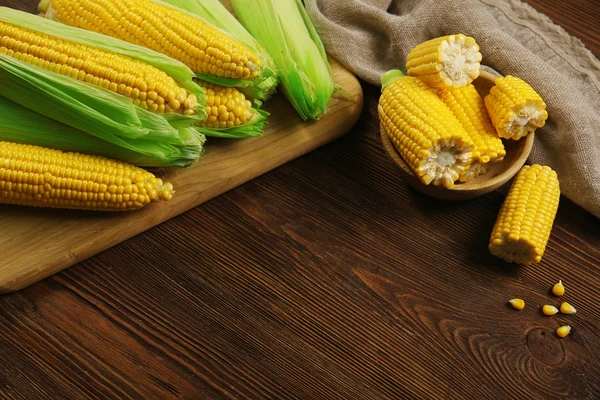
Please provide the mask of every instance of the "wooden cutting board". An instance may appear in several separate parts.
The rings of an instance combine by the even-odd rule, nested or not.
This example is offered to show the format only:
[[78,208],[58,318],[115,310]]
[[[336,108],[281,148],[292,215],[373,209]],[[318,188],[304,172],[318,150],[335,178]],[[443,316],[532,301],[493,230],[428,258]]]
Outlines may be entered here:
[[0,293],[8,293],[25,287],[77,263],[194,207],[237,186],[346,134],[356,122],[362,109],[363,97],[361,87],[355,76],[332,60],[332,70],[336,83],[352,96],[354,101],[343,99],[333,99],[327,114],[318,121],[303,122],[284,97],[279,94],[266,103],[264,108],[271,113],[265,133],[261,137],[241,140],[209,139],[206,145],[206,153],[197,165],[164,175],[164,179],[174,185],[176,193],[172,201],[153,203],[139,211],[124,213],[108,213],[34,208],[0,205]]

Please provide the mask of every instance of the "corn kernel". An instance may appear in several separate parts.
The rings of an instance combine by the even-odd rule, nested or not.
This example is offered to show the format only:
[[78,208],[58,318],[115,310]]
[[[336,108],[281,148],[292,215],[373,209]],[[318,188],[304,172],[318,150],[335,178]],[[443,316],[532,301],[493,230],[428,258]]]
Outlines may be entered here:
[[557,329],[556,333],[559,337],[563,338],[567,336],[571,331],[571,327],[568,325],[564,326],[562,326]]
[[509,302],[513,307],[514,308],[518,310],[523,310],[525,306],[525,304],[524,300],[517,298],[509,300]]
[[560,307],[560,312],[564,314],[572,314],[576,313],[576,310],[573,306],[566,302],[563,302]]
[[564,295],[565,291],[565,288],[560,279],[559,282],[554,285],[552,289],[552,291],[556,296],[560,296]]
[[555,315],[559,311],[556,307],[549,305],[544,305],[542,309],[543,314],[548,316],[553,315]]

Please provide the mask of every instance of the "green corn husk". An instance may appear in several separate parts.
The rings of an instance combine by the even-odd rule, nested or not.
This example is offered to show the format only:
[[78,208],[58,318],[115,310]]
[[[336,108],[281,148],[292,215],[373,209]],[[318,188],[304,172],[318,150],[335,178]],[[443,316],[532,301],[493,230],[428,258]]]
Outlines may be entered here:
[[142,139],[136,139],[114,138],[120,145],[97,138],[28,109],[0,96],[0,141],[6,141],[18,143],[35,145],[67,151],[102,156],[126,162],[141,167],[154,167],[185,166],[197,160],[203,152],[204,136],[195,134],[190,135],[189,143],[177,145]]
[[[197,96],[202,105],[194,116],[171,113],[167,114],[156,114],[134,105],[131,99],[105,89],[28,64],[0,53],[0,95],[5,97],[29,109],[103,140],[134,151],[140,150],[128,144],[130,140],[143,140],[157,146],[164,145],[185,146],[198,145],[199,149],[193,153],[200,155],[204,136],[195,129],[195,123],[206,118],[204,106],[205,101],[204,92],[193,80],[194,73],[183,64],[153,51],[99,34],[71,27],[26,13],[0,6],[0,20],[11,24],[45,33],[75,43],[83,44],[122,54],[150,64],[166,72],[176,80],[178,84]],[[152,151],[145,154],[151,157]]]
[[303,119],[317,119],[327,111],[327,106],[336,90],[324,47],[302,4],[301,0],[232,0],[232,4],[236,14],[242,23],[273,57],[280,79],[283,92]]
[[[202,73],[196,73],[196,77],[205,81],[223,86],[236,87],[247,96],[254,99],[267,100],[275,91],[278,83],[276,70],[272,59],[262,47],[227,10],[219,1],[179,0],[150,0],[178,10],[194,17],[198,18],[242,42],[257,54],[263,62],[263,73],[255,79],[248,80],[220,77]],[[58,21],[52,7],[51,0],[42,0],[37,8],[49,19]],[[218,21],[222,18],[226,23]]]

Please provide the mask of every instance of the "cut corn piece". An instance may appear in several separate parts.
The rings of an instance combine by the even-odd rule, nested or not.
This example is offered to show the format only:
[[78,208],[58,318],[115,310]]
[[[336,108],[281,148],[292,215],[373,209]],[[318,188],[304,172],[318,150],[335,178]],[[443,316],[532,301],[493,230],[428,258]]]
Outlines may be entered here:
[[473,153],[473,161],[468,169],[459,176],[459,182],[467,182],[486,172],[488,163],[493,163],[502,161],[506,154],[502,141],[498,136],[488,116],[483,99],[471,83],[466,86],[461,88],[439,89],[437,94],[458,119],[475,145],[475,149]]
[[539,95],[531,86],[521,79],[510,75],[504,77],[495,79],[495,85],[485,99],[485,104],[493,124],[501,138],[517,140],[522,138],[533,132],[538,128],[543,127],[548,116],[545,103]]
[[447,106],[418,78],[404,75],[399,70],[392,70],[382,76],[382,94],[379,101],[378,112],[383,128],[404,160],[423,184],[442,185],[448,189],[470,165],[474,144],[460,123]]
[[508,262],[527,264],[540,262],[548,242],[559,203],[560,195],[559,181],[556,173],[550,167],[537,165],[524,166],[517,175],[503,204],[492,232],[489,245],[490,252],[495,256],[503,259]]
[[223,79],[214,82],[223,84],[229,82],[234,86],[238,80],[253,81],[258,79],[265,73],[262,58],[248,46],[202,19],[178,8],[161,2],[148,0],[50,0],[41,2],[39,7],[47,17],[69,25],[97,32],[151,49],[178,60],[187,65],[201,77],[206,80],[212,76]]
[[170,111],[189,115],[194,114],[199,105],[196,96],[189,93],[178,85],[173,78],[154,66],[117,54],[67,41],[42,33],[0,21],[0,53],[7,55],[21,61],[55,73],[92,84],[130,98],[137,105],[152,112],[165,113],[165,105],[170,106]]
[[407,75],[418,77],[431,87],[438,88],[463,87],[479,76],[480,64],[482,57],[477,44],[473,38],[460,34],[455,34],[436,38],[422,43],[414,47],[407,57]]
[[174,193],[172,185],[157,178],[149,172],[131,165],[101,157],[84,155],[77,153],[68,153],[36,146],[4,142],[0,142],[0,203],[30,206],[64,208],[104,211],[122,211],[135,210],[143,207],[152,201],[170,200]]

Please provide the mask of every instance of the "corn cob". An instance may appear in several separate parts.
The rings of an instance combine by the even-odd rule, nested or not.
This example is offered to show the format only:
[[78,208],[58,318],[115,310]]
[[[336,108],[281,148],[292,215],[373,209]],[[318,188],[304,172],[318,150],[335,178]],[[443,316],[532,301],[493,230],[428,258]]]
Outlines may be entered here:
[[379,116],[385,131],[404,160],[424,184],[442,185],[448,189],[470,165],[474,144],[463,127],[447,106],[418,78],[403,75],[400,71],[392,70],[382,76],[383,87],[378,109]]
[[538,128],[543,127],[548,116],[546,109],[546,105],[537,92],[528,84],[519,78],[509,75],[505,77],[495,79],[495,85],[485,99],[485,104],[491,119],[500,137],[507,139],[512,139],[517,140],[533,132]]
[[469,84],[463,88],[439,89],[437,92],[438,97],[450,108],[474,143],[475,147],[473,154],[473,161],[468,170],[464,171],[459,177],[459,182],[467,182],[486,172],[488,163],[492,163],[502,161],[506,154],[504,146],[501,140],[498,136],[487,114],[484,102],[480,95],[472,84]]
[[205,90],[207,98],[207,110],[208,116],[207,120],[201,122],[201,125],[210,128],[229,128],[247,123],[251,119],[255,112],[250,101],[246,99],[244,95],[234,88],[224,87],[208,83],[201,83],[200,86]]
[[550,167],[537,165],[524,166],[517,175],[503,204],[491,235],[489,246],[490,252],[495,256],[503,259],[508,262],[523,264],[536,263],[541,261],[550,235],[560,199],[560,189],[557,174]]
[[[104,35],[75,28],[30,14],[0,6],[0,21],[3,30],[0,45],[5,50],[0,52],[0,95],[23,107],[69,126],[73,132],[78,130],[119,147],[141,153],[156,160],[159,165],[179,165],[186,159],[191,163],[201,154],[205,136],[196,130],[195,124],[206,117],[204,106],[205,98],[203,90],[193,80],[194,74],[189,68],[179,62],[161,54]],[[181,104],[180,113],[171,112],[159,113],[144,109],[141,102],[145,101],[147,108],[160,110],[159,95],[162,99],[166,110],[171,95],[158,86],[146,93],[144,101],[141,89],[150,89],[162,82],[154,83],[137,76],[138,70],[145,72],[151,71],[173,82],[189,96],[198,100],[194,115],[186,115],[186,101]],[[110,60],[110,68],[131,68],[127,81],[117,84],[117,92],[110,90],[117,82],[110,77],[107,89],[101,85],[106,85],[105,78],[98,78],[106,71],[96,61],[109,62],[99,54],[111,57],[118,54],[124,58]],[[84,81],[64,73],[80,74],[94,62],[97,66],[86,72]],[[132,88],[126,92],[139,98],[126,97],[125,90],[120,94],[121,84]],[[77,59],[83,48],[92,49],[86,53],[87,60]],[[30,62],[51,56],[39,66]],[[140,106],[134,105],[136,100],[140,101]],[[57,63],[67,64],[56,68]],[[66,43],[70,52],[65,52]],[[153,98],[157,96],[153,103],[149,103]],[[22,60],[24,53],[29,54]],[[176,92],[174,100],[178,101]]]
[[232,5],[237,16],[241,22],[248,30],[272,56],[279,72],[280,86],[283,93],[304,120],[317,119],[327,112],[327,108],[336,88],[331,72],[325,49],[322,42],[305,10],[301,0],[231,0]]
[[257,84],[275,73],[264,70],[263,54],[259,54],[239,40],[229,35],[202,19],[178,8],[161,2],[149,0],[43,0],[38,7],[47,17],[70,25],[110,36],[151,49],[178,60],[187,65],[203,79],[227,86],[247,86],[249,81],[253,81]]
[[16,59],[62,75],[98,86],[131,98],[136,105],[153,112],[176,112],[188,115],[194,114],[198,104],[196,96],[179,87],[173,78],[157,68],[133,59],[120,55],[62,40],[55,37],[0,21],[0,52]]
[[424,42],[414,47],[407,57],[407,74],[418,77],[431,87],[438,88],[463,87],[479,76],[480,62],[482,58],[478,45],[472,37],[468,37],[462,34],[440,37]]
[[173,197],[173,186],[169,183],[165,183],[147,171],[127,164],[101,157],[84,155],[77,153],[68,153],[36,146],[4,142],[0,142],[0,203],[34,206],[104,211],[124,211],[140,209],[152,201],[169,200]]

